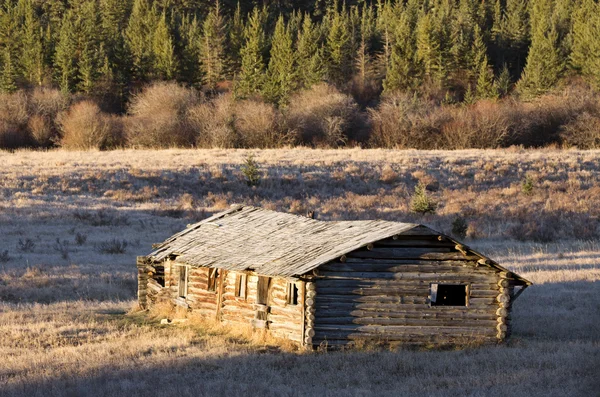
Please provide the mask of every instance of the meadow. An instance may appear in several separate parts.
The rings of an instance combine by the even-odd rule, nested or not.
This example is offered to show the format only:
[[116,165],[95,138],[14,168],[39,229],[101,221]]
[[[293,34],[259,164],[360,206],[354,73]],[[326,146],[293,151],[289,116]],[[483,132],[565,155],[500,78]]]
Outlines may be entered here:
[[[600,200],[600,151],[503,149],[499,150],[430,151],[369,149],[292,149],[266,150],[130,150],[70,152],[64,150],[0,152],[0,335],[0,396],[225,395],[230,394],[354,396],[385,395],[467,396],[591,396],[600,389]],[[179,325],[161,325],[159,320],[169,313],[141,313],[135,310],[136,275],[135,256],[149,253],[152,246],[193,222],[229,207],[232,203],[244,203],[303,215],[314,210],[318,219],[382,219],[422,223],[448,234],[457,234],[456,222],[464,224],[465,243],[533,282],[514,304],[512,338],[503,345],[444,350],[420,349],[304,352],[288,344],[278,349],[270,339],[192,318]],[[412,213],[410,199],[420,182],[437,206],[435,214]],[[241,167],[251,153],[259,167],[259,185],[249,187]]]

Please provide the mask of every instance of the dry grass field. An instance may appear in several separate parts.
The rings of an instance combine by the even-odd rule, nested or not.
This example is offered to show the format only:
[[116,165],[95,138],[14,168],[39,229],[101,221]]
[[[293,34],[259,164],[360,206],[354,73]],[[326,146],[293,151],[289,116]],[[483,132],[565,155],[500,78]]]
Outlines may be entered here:
[[[231,150],[185,150],[86,152],[0,152],[0,396],[113,396],[316,395],[328,396],[413,395],[436,396],[593,396],[600,388],[600,151],[527,150],[430,152],[420,151],[290,149],[257,151]],[[437,351],[431,349],[390,351],[376,350],[306,353],[289,346],[276,350],[271,341],[252,336],[245,330],[229,330],[193,319],[181,325],[159,325],[163,313],[134,313],[136,282],[135,256],[148,253],[152,246],[192,222],[228,207],[231,203],[243,203],[302,214],[314,209],[320,219],[358,219],[375,218],[422,223],[450,234],[457,216],[467,221],[466,243],[535,283],[515,302],[513,338],[505,345]],[[439,205],[436,214],[421,215],[410,212],[411,195],[420,181]],[[248,153],[254,153],[262,174],[259,186],[248,187],[240,167]]]

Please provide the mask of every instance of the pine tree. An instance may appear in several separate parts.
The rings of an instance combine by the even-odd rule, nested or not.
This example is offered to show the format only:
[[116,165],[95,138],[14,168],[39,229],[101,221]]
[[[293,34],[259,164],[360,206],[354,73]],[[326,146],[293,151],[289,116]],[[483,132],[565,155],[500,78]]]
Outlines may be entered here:
[[425,77],[439,86],[442,86],[445,78],[445,71],[443,61],[444,59],[442,45],[438,32],[432,21],[430,14],[421,14],[418,21],[416,33],[417,50],[416,55],[417,59],[422,66]]
[[14,64],[13,57],[10,50],[8,48],[4,48],[2,55],[2,70],[0,76],[0,91],[11,93],[17,90],[17,86],[16,81],[17,75]]
[[416,21],[412,13],[406,10],[399,16],[393,35],[393,43],[386,75],[383,85],[385,92],[391,92],[397,90],[408,90],[416,87],[420,80],[420,72],[417,65],[415,29]]
[[307,88],[319,82],[323,79],[324,73],[323,56],[319,45],[320,41],[320,33],[314,25],[309,14],[305,14],[301,30],[298,35],[297,44],[297,75],[298,87]]
[[227,69],[228,77],[232,78],[235,74],[239,72],[241,65],[241,55],[240,57],[241,49],[244,44],[244,25],[241,13],[240,4],[238,0],[237,6],[232,19],[229,25],[228,40],[228,57],[227,61],[228,65]]
[[360,92],[364,91],[367,84],[374,77],[375,73],[371,51],[372,41],[375,34],[375,20],[373,10],[371,7],[364,6],[362,10],[360,26],[360,32],[358,46],[355,58],[355,79],[358,83],[358,87]]
[[178,27],[179,33],[179,40],[181,48],[180,52],[181,56],[179,59],[179,74],[181,79],[191,85],[195,85],[202,82],[202,75],[200,66],[201,40],[198,38],[202,37],[202,30],[199,25],[197,16],[185,15],[182,19]]
[[131,58],[126,46],[124,33],[128,25],[129,17],[132,10],[132,0],[100,0],[100,7],[102,34],[102,40],[105,44],[105,61],[104,59],[101,73],[106,83],[110,82],[110,86],[107,86],[115,95],[121,106],[125,104],[127,84],[130,78],[130,73],[132,69]]
[[68,93],[72,91],[75,85],[75,81],[77,74],[76,62],[77,46],[73,10],[69,10],[64,16],[61,26],[58,43],[57,42],[54,63],[58,80],[61,89],[64,93]]
[[493,71],[489,65],[487,55],[481,63],[479,67],[478,75],[476,85],[476,96],[478,99],[493,98],[497,98],[498,92],[494,80],[494,75]]
[[264,72],[265,66],[263,53],[265,49],[265,34],[263,28],[265,19],[262,11],[255,7],[248,20],[245,30],[245,43],[240,51],[241,55],[241,68],[235,84],[235,95],[238,97],[246,97],[258,93],[262,90],[264,82]]
[[17,89],[16,81],[19,75],[19,68],[18,59],[22,49],[18,46],[21,42],[21,29],[19,25],[19,13],[16,5],[11,0],[6,0],[3,5],[0,5],[0,53],[2,69],[0,77],[0,89],[7,92],[11,92]]
[[506,96],[509,92],[512,84],[511,77],[509,70],[506,64],[504,64],[498,77],[496,84],[497,91],[499,96],[502,97]]
[[101,52],[104,48],[101,44],[101,40],[98,27],[101,23],[97,7],[96,1],[85,1],[78,9],[78,17],[76,30],[79,52],[79,58],[77,62],[78,74],[79,81],[78,86],[79,90],[86,93],[91,93],[94,87],[96,81],[100,75],[100,69],[104,60],[105,54]]
[[21,62],[24,77],[32,84],[38,85],[42,85],[44,74],[45,65],[44,61],[43,40],[43,32],[38,19],[36,17],[32,0],[24,0],[24,12],[23,41],[23,51],[21,57]]
[[[342,84],[350,74],[352,69],[352,64],[351,33],[348,24],[348,20],[344,7],[341,12],[336,9],[332,11],[328,21],[329,25],[329,29],[326,44],[328,75],[330,80],[337,84]],[[337,1],[335,7],[337,9]]]
[[541,94],[549,90],[557,83],[563,72],[565,67],[565,60],[562,56],[556,28],[552,22],[537,23],[537,29],[533,37],[525,68],[518,84],[519,91],[526,96],[533,96]]
[[514,76],[519,76],[524,66],[529,44],[529,37],[530,33],[527,6],[527,0],[506,0],[506,10],[502,20],[501,31],[501,47],[502,55],[501,59],[502,63],[506,63]]
[[281,105],[285,105],[290,95],[295,88],[296,84],[295,68],[292,37],[284,22],[283,16],[280,16],[277,21],[274,32],[270,54],[270,58],[266,78],[265,91],[265,96],[269,101]]
[[226,30],[225,22],[221,13],[219,0],[214,7],[209,13],[204,21],[203,25],[200,49],[201,53],[200,60],[203,73],[203,82],[210,90],[214,90],[218,82],[223,80],[225,76],[226,61],[225,54]]
[[158,20],[153,36],[152,45],[153,58],[154,62],[153,68],[155,76],[159,79],[168,80],[174,79],[177,71],[177,65],[175,55],[175,49],[172,36],[168,25],[166,12],[163,11],[162,15]]
[[131,15],[125,33],[125,45],[131,59],[132,75],[135,80],[145,80],[149,75],[152,67],[153,49],[153,44],[151,39],[154,35],[155,16],[150,7],[148,0],[135,0],[133,6]]
[[600,5],[592,0],[583,0],[582,5],[573,13],[573,23],[571,32],[572,50],[569,57],[569,61],[570,67],[600,86],[600,14]]

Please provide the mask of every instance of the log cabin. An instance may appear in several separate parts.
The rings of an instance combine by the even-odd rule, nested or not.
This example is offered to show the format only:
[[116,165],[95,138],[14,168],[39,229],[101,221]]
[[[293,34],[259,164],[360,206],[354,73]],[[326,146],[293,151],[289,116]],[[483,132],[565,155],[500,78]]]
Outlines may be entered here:
[[139,306],[147,308],[163,300],[232,325],[244,325],[266,330],[274,336],[289,339],[305,347],[325,346],[330,347],[361,343],[437,346],[504,341],[511,333],[511,307],[515,300],[531,283],[454,239],[422,225],[377,220],[367,221],[325,221],[248,206],[238,205],[192,225],[156,246],[148,256],[137,257]]

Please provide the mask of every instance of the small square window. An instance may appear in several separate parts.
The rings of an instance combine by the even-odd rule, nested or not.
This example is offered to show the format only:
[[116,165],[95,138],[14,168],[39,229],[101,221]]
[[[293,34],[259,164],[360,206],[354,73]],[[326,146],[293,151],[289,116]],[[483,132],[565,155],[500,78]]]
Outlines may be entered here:
[[297,305],[298,303],[298,288],[295,282],[289,282],[287,285],[287,294],[286,301],[288,305]]
[[435,283],[430,285],[430,306],[467,306],[468,298],[468,286],[460,284],[439,284]]

